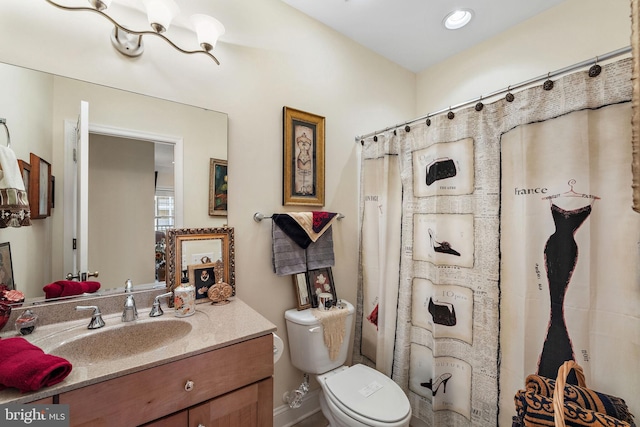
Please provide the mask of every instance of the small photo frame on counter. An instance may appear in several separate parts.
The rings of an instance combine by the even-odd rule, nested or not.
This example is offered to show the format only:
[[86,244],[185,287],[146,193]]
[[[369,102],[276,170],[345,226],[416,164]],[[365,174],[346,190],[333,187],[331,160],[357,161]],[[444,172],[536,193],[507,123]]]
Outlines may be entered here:
[[188,265],[189,283],[195,287],[196,299],[196,303],[204,302],[208,302],[208,291],[210,287],[216,283],[215,270],[215,263],[209,263],[205,264],[198,264]]

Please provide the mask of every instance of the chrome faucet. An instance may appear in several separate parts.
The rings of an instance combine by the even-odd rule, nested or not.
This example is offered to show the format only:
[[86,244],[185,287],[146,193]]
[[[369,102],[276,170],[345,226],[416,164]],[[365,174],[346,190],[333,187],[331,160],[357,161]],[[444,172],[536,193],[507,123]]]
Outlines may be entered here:
[[105,323],[101,316],[101,312],[97,306],[76,306],[76,311],[83,310],[93,310],[92,318],[87,328],[90,329],[97,329],[105,326]]
[[166,292],[168,293],[161,294],[156,296],[153,303],[152,308],[149,314],[150,317],[157,317],[163,315],[163,311],[161,307],[160,301],[160,297],[161,298],[171,297],[173,294],[173,292]]
[[125,294],[128,294],[127,298],[126,298],[122,315],[122,322],[128,322],[133,321],[138,319],[138,314],[134,298],[133,291],[133,287],[131,279],[127,279],[125,283]]

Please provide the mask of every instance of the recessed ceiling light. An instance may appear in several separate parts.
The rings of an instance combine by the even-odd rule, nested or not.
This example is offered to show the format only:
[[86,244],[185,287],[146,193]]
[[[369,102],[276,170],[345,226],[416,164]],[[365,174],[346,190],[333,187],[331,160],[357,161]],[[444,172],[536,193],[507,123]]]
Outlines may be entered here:
[[471,20],[473,16],[473,11],[469,9],[459,9],[451,12],[445,17],[443,21],[443,25],[448,29],[455,30],[463,27],[468,24]]

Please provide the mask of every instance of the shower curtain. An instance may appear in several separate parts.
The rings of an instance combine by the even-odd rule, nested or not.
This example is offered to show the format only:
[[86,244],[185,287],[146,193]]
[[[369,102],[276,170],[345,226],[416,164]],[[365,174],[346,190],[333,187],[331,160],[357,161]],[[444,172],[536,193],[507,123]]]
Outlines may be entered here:
[[[391,140],[395,143],[402,185],[401,214],[394,227],[401,230],[397,314],[392,377],[408,394],[414,417],[427,426],[510,426],[515,412],[514,397],[528,374],[539,373],[555,378],[559,362],[573,358],[584,368],[589,387],[626,399],[632,413],[640,414],[640,385],[636,380],[640,351],[640,294],[636,264],[639,257],[640,217],[631,208],[631,59],[625,59],[603,66],[600,75],[591,78],[585,70],[518,92],[492,103],[432,117],[414,126],[364,140],[363,164]],[[362,166],[361,187],[367,189],[386,184],[378,174],[367,174]],[[364,340],[368,306],[359,303],[357,338]],[[370,248],[381,229],[372,231],[370,223],[363,221],[362,237]],[[366,205],[367,192],[361,192],[361,206]],[[379,293],[377,302],[382,306],[386,297]],[[378,332],[387,326],[378,318]]]
[[399,276],[401,234],[400,229],[402,207],[401,202],[402,194],[397,151],[398,139],[391,134],[380,138],[379,143],[366,147],[361,158],[361,173],[362,177],[360,213],[361,225],[361,240],[358,307],[360,315],[357,320],[359,333],[356,348],[360,348],[361,362],[374,367],[388,376],[392,375],[393,353],[395,338]]

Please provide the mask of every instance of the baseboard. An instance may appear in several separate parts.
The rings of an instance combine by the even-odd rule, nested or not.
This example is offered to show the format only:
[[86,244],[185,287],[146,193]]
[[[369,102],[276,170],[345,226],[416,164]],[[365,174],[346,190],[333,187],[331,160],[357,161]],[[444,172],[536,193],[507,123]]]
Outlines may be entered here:
[[293,409],[286,405],[282,405],[274,409],[273,416],[274,421],[273,424],[274,427],[290,427],[319,411],[320,411],[319,395],[320,389],[310,391],[302,400],[302,405],[298,408]]

